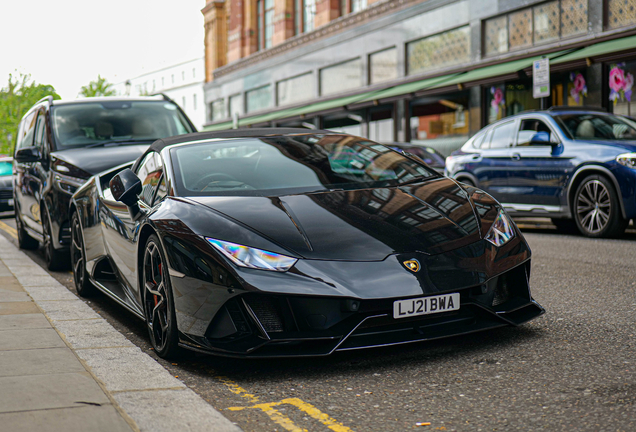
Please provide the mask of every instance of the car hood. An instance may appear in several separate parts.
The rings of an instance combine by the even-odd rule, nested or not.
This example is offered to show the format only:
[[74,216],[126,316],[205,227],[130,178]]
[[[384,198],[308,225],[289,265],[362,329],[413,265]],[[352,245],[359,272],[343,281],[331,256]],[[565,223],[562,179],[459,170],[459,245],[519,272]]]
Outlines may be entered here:
[[[481,239],[484,218],[475,206],[469,194],[449,178],[439,178],[418,184],[402,187],[355,190],[268,197],[189,197],[189,199],[208,207],[289,251],[308,259],[359,261],[379,261],[394,253],[420,252],[431,255],[465,246]],[[496,212],[496,202],[492,200],[479,205],[484,206],[486,219],[493,219]],[[220,238],[220,240],[239,242],[237,238]]]
[[142,145],[126,145],[102,147],[90,148],[79,148],[64,150],[59,150],[52,153],[53,157],[72,165],[92,175],[94,175],[111,168],[135,160],[142,155],[149,145],[146,144]]

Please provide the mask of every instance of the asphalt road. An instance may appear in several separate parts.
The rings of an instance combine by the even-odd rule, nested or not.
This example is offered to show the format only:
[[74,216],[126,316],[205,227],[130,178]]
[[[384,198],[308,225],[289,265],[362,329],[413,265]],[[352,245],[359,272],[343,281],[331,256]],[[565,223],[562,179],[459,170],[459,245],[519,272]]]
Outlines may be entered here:
[[[547,314],[519,328],[508,328],[440,341],[347,353],[307,360],[236,360],[193,354],[173,363],[158,359],[151,351],[144,325],[102,295],[91,300],[89,304],[120,331],[245,431],[401,431],[410,430],[485,431],[536,430],[636,431],[636,232],[631,228],[621,240],[593,240],[571,235],[562,235],[539,223],[524,230],[533,252],[532,285],[534,298],[547,309]],[[68,271],[51,273],[73,292],[71,275]],[[11,218],[0,219],[0,232],[15,242],[6,226],[16,226]],[[43,265],[42,250],[28,253],[34,260]]]

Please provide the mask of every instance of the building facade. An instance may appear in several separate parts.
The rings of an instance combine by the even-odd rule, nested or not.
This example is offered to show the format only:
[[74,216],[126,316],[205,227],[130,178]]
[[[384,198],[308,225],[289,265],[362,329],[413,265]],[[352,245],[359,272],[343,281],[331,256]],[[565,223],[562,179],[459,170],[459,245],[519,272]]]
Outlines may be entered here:
[[[237,127],[275,126],[316,127],[353,133],[383,142],[406,141],[425,143],[447,154],[484,126],[505,116],[525,110],[547,108],[554,105],[596,105],[617,113],[632,115],[631,88],[636,70],[636,0],[210,0],[202,11],[205,18],[205,81],[206,130],[219,130]],[[544,56],[550,60],[550,96],[536,99],[532,94],[532,62]]]
[[153,71],[118,83],[113,86],[118,96],[138,96],[164,93],[182,108],[199,131],[206,122],[206,113],[203,89],[205,70],[203,57]]

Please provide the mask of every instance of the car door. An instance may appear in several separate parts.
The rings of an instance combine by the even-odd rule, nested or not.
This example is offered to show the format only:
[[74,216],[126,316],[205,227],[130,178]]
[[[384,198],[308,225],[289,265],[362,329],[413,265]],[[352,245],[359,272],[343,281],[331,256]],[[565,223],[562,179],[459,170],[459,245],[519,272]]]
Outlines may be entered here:
[[[41,233],[40,208],[40,204],[41,182],[39,177],[39,173],[41,165],[40,161],[35,162],[21,162],[17,163],[16,182],[16,197],[19,203],[20,212],[25,225],[36,232]],[[41,111],[35,111],[24,119],[23,129],[21,130],[22,136],[18,148],[21,149],[34,146],[35,140],[37,133],[41,133],[44,121],[44,116]]]
[[104,197],[101,209],[100,219],[105,222],[102,226],[104,241],[110,257],[118,272],[118,276],[126,292],[126,301],[136,303],[136,307],[141,307],[141,301],[137,275],[137,249],[138,231],[146,216],[152,212],[154,196],[163,180],[163,162],[160,155],[156,152],[150,152],[142,161],[136,172],[142,183],[142,191],[138,197],[138,202],[140,215],[133,215],[128,207],[120,202],[115,201],[109,189],[104,191]]
[[[536,211],[559,212],[562,194],[567,180],[568,172],[572,169],[571,158],[564,155],[563,147],[557,134],[549,122],[537,117],[528,117],[520,119],[517,138],[511,154],[511,168],[509,172],[508,179],[510,198],[507,202],[515,204],[518,211]],[[547,141],[531,141],[540,131],[550,135]]]
[[508,180],[509,171],[512,169],[511,157],[512,145],[516,135],[516,126],[518,122],[514,119],[495,125],[485,138],[475,159],[472,163],[472,171],[478,181],[478,187],[484,190],[492,195],[501,202],[505,202],[509,199]]

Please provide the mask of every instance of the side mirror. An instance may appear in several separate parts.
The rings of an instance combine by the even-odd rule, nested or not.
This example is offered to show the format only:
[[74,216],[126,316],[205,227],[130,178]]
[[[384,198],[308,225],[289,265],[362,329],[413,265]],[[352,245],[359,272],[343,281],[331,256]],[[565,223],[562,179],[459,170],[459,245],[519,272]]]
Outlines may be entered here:
[[38,148],[34,146],[22,148],[16,151],[14,158],[15,161],[23,163],[32,162],[36,162],[40,160],[41,156]]
[[550,136],[549,132],[541,131],[536,133],[531,137],[530,142],[531,145],[553,145],[550,140]]
[[117,201],[121,202],[127,206],[133,208],[137,206],[138,196],[142,191],[142,185],[140,180],[132,170],[128,168],[126,168],[114,176],[110,181],[109,185],[113,196]]

